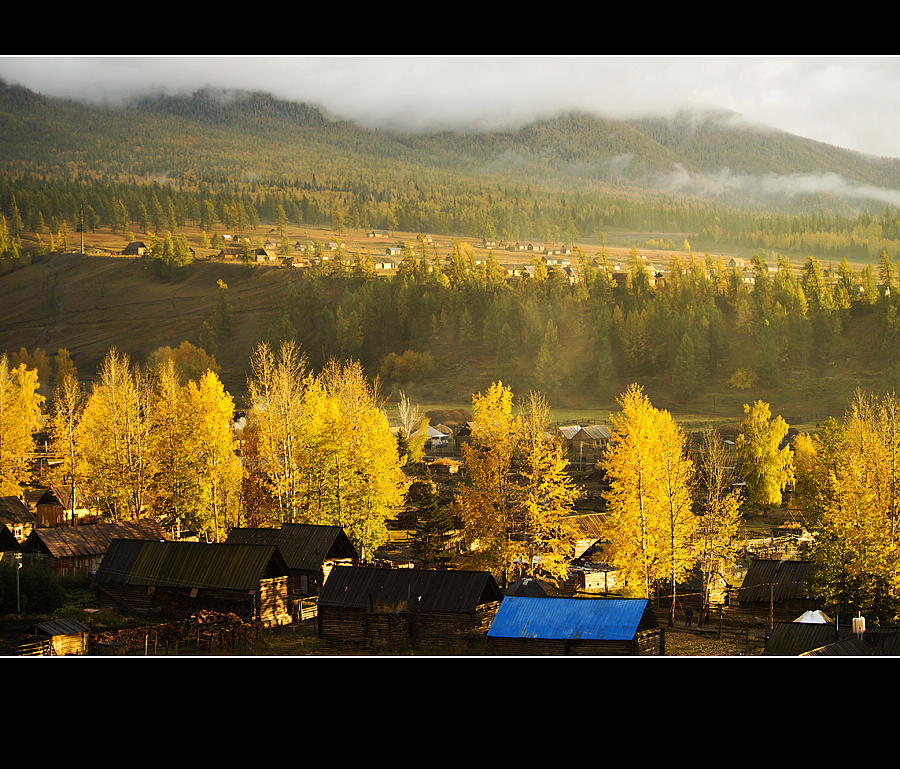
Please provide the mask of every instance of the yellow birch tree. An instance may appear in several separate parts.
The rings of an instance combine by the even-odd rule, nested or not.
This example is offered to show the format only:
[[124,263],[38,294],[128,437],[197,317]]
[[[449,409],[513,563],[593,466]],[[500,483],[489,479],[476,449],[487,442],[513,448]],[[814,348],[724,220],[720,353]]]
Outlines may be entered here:
[[0,356],[0,495],[21,497],[23,492],[22,485],[30,480],[27,458],[34,449],[33,435],[40,428],[39,420],[44,399],[38,392],[39,385],[37,369],[28,369],[24,363],[11,367],[7,354]]

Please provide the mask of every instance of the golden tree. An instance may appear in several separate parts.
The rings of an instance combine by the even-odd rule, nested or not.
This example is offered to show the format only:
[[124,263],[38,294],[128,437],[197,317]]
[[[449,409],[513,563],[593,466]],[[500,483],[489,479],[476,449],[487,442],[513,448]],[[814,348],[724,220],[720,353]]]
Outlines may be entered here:
[[84,406],[85,394],[73,370],[67,370],[58,374],[56,390],[53,401],[53,412],[49,425],[51,451],[61,458],[60,464],[50,470],[50,478],[52,482],[68,484],[70,491],[70,521],[75,524],[76,490],[79,485],[79,477],[81,450],[78,434],[78,426]]
[[769,404],[759,400],[752,405],[744,405],[745,417],[741,425],[742,431],[737,437],[736,449],[743,462],[743,473],[747,486],[747,500],[765,509],[781,504],[783,491],[794,479],[792,455],[789,446],[780,447],[790,428],[780,415],[772,419]]
[[0,358],[0,495],[22,497],[22,485],[31,480],[27,462],[28,456],[34,449],[33,435],[40,428],[39,420],[44,399],[38,392],[39,385],[37,369],[28,369],[24,362],[12,368],[7,355],[3,354]]
[[684,435],[669,413],[657,411],[638,385],[632,384],[618,400],[621,410],[611,417],[613,435],[604,456],[604,464],[610,487],[605,496],[608,512],[605,533],[609,541],[609,561],[623,577],[630,593],[649,598],[655,585],[664,580],[671,582],[674,609],[676,583],[683,581],[693,566],[691,539],[696,522],[691,511],[691,488],[692,466],[684,451]]
[[132,368],[129,357],[112,348],[102,362],[99,371],[99,381],[93,385],[76,432],[76,440],[80,443],[83,468],[80,472],[89,504],[113,521],[137,518],[145,508],[153,472],[150,438],[150,421],[152,389],[145,373]]
[[509,388],[497,381],[485,393],[473,396],[474,424],[471,441],[462,447],[469,481],[458,492],[454,506],[463,523],[465,541],[471,551],[473,566],[501,574],[505,584],[524,575],[540,574],[558,583],[568,575],[568,562],[572,556],[575,532],[568,517],[580,492],[566,472],[567,459],[564,447],[546,435],[548,408],[543,398],[533,392],[529,397],[523,415],[513,415],[513,395]]

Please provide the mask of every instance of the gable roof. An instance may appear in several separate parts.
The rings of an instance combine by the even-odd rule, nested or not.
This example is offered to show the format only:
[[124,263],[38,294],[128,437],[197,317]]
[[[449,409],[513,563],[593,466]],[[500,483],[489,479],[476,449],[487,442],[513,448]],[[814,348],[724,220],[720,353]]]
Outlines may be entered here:
[[336,566],[331,571],[318,598],[318,607],[373,609],[389,611],[473,613],[482,603],[499,602],[502,598],[502,592],[490,572],[445,570],[395,569],[353,566]]
[[21,551],[21,546],[9,528],[4,524],[0,523],[0,551]]
[[359,558],[358,554],[342,527],[335,525],[291,524],[285,523],[280,529],[270,528],[242,528],[232,529],[225,542],[231,544],[261,544],[277,546],[290,569],[295,570],[314,571],[319,569],[327,558]]
[[14,496],[2,496],[0,499],[0,523],[34,523],[34,517],[22,500]]
[[657,626],[655,615],[648,608],[648,599],[576,599],[505,596],[488,633],[488,637],[545,639],[550,640],[586,640],[613,641],[632,640],[640,628]]
[[[70,509],[71,501],[71,487],[67,486],[50,486],[37,501],[37,505],[60,505],[66,509]],[[86,505],[84,498],[80,492],[76,487],[75,494],[76,509],[83,509]]]
[[612,436],[611,432],[606,425],[584,425],[573,437],[572,439],[598,441],[609,441]]
[[96,573],[97,584],[110,583],[137,586],[192,588],[217,588],[252,592],[257,590],[260,580],[267,577],[287,575],[287,567],[276,546],[241,544],[213,544],[183,541],[113,540]]
[[806,583],[812,564],[808,561],[761,559],[752,559],[739,592],[739,602],[770,602],[770,585],[772,586],[771,597],[776,604],[787,600],[806,598]]
[[168,539],[159,523],[151,519],[140,519],[135,521],[33,529],[23,546],[26,552],[45,552],[55,558],[101,555],[106,552],[114,539]]

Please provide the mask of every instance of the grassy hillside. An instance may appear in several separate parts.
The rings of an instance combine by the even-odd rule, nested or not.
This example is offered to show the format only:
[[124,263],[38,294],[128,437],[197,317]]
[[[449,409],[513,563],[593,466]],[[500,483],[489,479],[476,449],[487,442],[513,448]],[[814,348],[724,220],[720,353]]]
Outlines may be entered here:
[[23,346],[29,349],[40,347],[53,354],[59,347],[68,349],[83,379],[92,377],[107,350],[113,345],[142,363],[155,348],[163,345],[176,346],[185,339],[197,345],[203,321],[211,315],[218,298],[217,280],[227,283],[234,332],[230,342],[216,353],[225,386],[236,394],[244,389],[244,371],[255,343],[264,337],[273,312],[279,306],[285,286],[283,270],[249,270],[239,265],[194,263],[182,281],[164,282],[151,278],[141,260],[60,254],[0,277],[0,305],[6,308],[0,323],[0,338],[4,350],[11,352]]

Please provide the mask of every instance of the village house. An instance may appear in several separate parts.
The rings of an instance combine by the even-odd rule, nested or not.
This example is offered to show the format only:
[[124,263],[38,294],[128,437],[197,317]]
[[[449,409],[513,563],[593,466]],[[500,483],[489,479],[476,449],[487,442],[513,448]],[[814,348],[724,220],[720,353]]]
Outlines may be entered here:
[[14,496],[2,496],[0,500],[0,523],[6,526],[18,542],[23,542],[30,534],[36,524],[36,517],[22,500]]
[[567,441],[569,461],[582,469],[587,466],[592,466],[601,460],[612,436],[611,432],[606,425],[585,425],[576,430]]
[[234,528],[229,534],[225,544],[252,544],[273,545],[278,548],[285,560],[292,583],[292,593],[298,596],[314,596],[319,594],[331,570],[337,565],[354,565],[360,561],[358,552],[340,526],[284,523],[280,528]]
[[525,655],[664,655],[664,634],[647,599],[569,598],[505,596],[487,634],[492,651],[505,654]]
[[808,597],[807,584],[812,565],[811,561],[764,559],[752,558],[738,593],[738,598],[741,608],[754,608],[767,611],[771,608],[778,615],[794,614],[816,608],[816,602]]
[[502,592],[489,572],[336,566],[331,572],[318,598],[318,633],[321,638],[334,641],[367,644],[390,643],[403,644],[412,641],[430,640],[465,643],[475,638],[483,638],[502,600]]
[[71,486],[50,486],[37,501],[36,506],[37,527],[46,528],[64,525],[73,525],[93,522],[94,518],[79,490],[75,488],[74,521],[73,517],[72,491]]
[[145,243],[141,241],[133,241],[128,244],[122,252],[123,255],[136,256],[144,256],[149,250]]
[[234,614],[246,621],[258,621],[267,627],[291,623],[288,566],[275,545],[215,544],[201,542],[116,539],[112,542],[97,571],[95,579],[98,608],[116,607],[139,613],[163,614],[179,620],[203,610]]
[[57,575],[87,575],[96,570],[114,539],[168,539],[161,526],[153,519],[140,520],[115,523],[88,524],[76,526],[59,526],[51,528],[35,528],[23,544],[22,550],[29,561],[46,561]]
[[373,229],[375,230],[371,230],[367,233],[367,237],[372,238],[382,238],[389,237],[389,233],[387,231],[378,229]]

